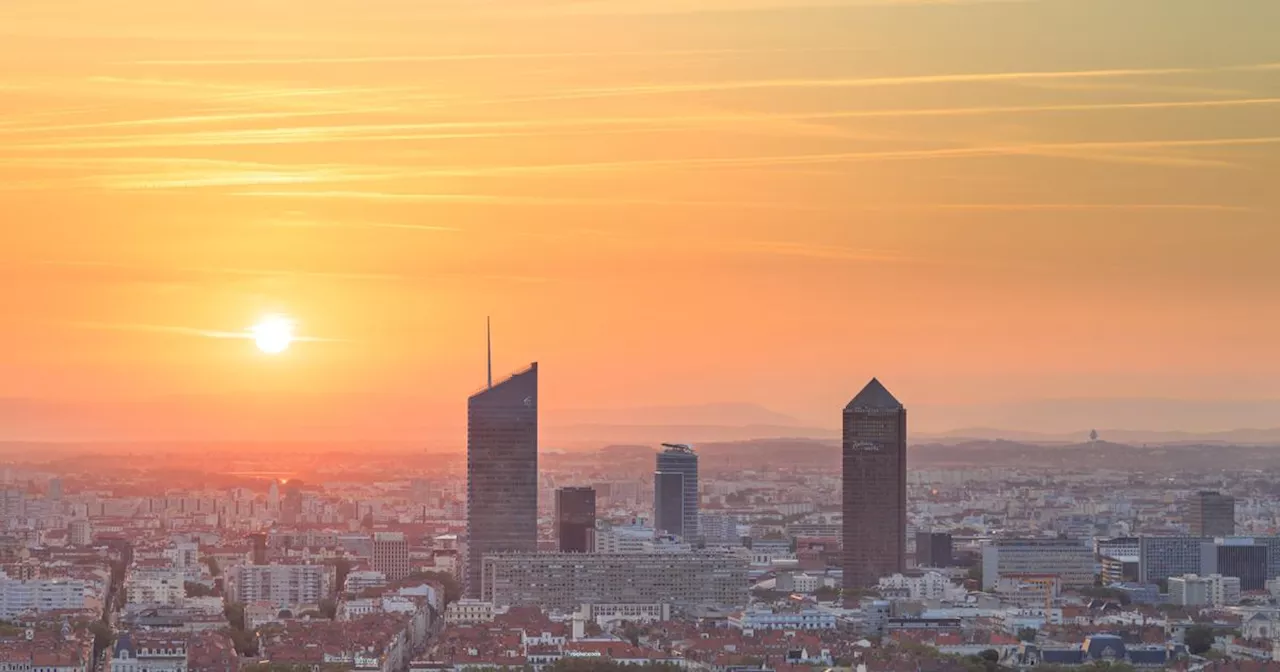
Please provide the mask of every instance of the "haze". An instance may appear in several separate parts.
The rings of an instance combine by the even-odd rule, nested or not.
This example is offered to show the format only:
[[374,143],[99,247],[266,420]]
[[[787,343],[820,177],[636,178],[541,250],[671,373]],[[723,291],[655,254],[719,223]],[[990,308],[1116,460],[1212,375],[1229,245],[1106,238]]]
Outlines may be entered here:
[[[1280,263],[1280,5],[1272,0],[1047,0],[1040,2],[803,2],[786,0],[414,1],[0,2],[0,416],[8,419],[0,438],[181,438],[223,433],[279,438],[408,437],[462,426],[464,397],[484,383],[484,319],[493,315],[496,372],[541,362],[543,408],[552,422],[593,422],[586,410],[689,406],[709,401],[766,406],[791,425],[836,428],[843,403],[875,374],[913,409],[913,428],[932,432],[986,422],[1051,431],[1088,427],[1078,406],[1023,415],[1007,410],[1070,397],[1105,410],[1117,398],[1146,410],[1104,421],[1137,429],[1225,430],[1273,419],[1280,392]],[[265,357],[238,335],[269,313],[291,316],[303,338],[282,356]],[[748,409],[736,422],[769,424],[773,414]]]

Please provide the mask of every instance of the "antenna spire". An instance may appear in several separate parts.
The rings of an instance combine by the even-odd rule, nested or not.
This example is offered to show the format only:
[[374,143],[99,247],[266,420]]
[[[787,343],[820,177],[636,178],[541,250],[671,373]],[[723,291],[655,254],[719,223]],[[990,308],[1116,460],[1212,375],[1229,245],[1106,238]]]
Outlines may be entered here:
[[491,331],[490,318],[486,316],[486,334],[487,356],[487,386],[490,390],[493,386],[492,379],[492,350]]

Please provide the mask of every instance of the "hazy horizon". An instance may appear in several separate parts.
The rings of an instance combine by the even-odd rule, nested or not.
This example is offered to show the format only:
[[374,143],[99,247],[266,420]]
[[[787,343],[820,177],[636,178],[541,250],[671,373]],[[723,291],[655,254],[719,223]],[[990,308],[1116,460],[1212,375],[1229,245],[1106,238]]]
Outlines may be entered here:
[[[484,318],[492,316],[496,375],[539,361],[547,422],[572,409],[685,407],[713,400],[756,405],[808,427],[834,428],[841,405],[875,375],[912,411],[912,432],[982,426],[1051,432],[1107,427],[1203,431],[1279,425],[1280,373],[1280,264],[1280,40],[1280,4],[1267,0],[1046,0],[1006,1],[610,0],[486,3],[321,0],[300,13],[283,0],[48,2],[0,4],[0,315],[0,399],[12,399],[1,434],[146,436],[179,434],[403,436],[464,423],[464,399],[484,382]],[[255,348],[249,329],[273,313],[288,316],[298,333],[287,353]]]

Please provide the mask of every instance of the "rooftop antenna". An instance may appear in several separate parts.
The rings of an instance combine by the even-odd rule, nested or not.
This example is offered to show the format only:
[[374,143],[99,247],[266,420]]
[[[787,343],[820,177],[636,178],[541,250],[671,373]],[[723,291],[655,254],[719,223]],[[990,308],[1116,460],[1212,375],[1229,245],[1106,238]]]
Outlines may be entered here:
[[487,387],[491,390],[493,386],[492,379],[492,350],[491,333],[490,318],[486,316],[486,330],[487,352]]

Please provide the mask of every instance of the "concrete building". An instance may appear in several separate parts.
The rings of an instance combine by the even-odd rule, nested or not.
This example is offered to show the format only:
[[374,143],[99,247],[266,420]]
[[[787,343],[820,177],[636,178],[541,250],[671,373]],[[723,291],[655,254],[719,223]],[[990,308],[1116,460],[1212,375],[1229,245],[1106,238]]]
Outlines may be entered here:
[[668,534],[657,534],[653,528],[641,525],[615,525],[601,524],[594,532],[594,548],[596,553],[619,554],[678,553],[691,551],[693,546]]
[[274,604],[279,609],[294,609],[306,605],[314,605],[329,595],[329,577],[328,568],[322,565],[290,564],[273,564],[269,565],[239,565],[228,572],[228,593],[230,600],[247,604],[259,602]]
[[373,535],[371,561],[370,565],[373,570],[382,573],[388,581],[398,581],[407,577],[410,572],[408,541],[402,532],[378,532]]
[[1139,583],[1149,584],[1173,577],[1201,573],[1201,548],[1206,539],[1198,537],[1141,537],[1139,547]]
[[1251,538],[1222,538],[1206,542],[1202,545],[1200,572],[1204,574],[1220,574],[1224,576],[1239,578],[1242,589],[1248,591],[1263,590],[1269,577],[1269,547]]
[[537,551],[538,474],[538,370],[535,362],[529,368],[475,394],[468,399],[467,569],[464,583],[467,597],[480,597],[482,558],[491,553]]
[[946,598],[953,587],[951,581],[945,576],[939,572],[928,571],[919,576],[908,576],[900,574],[879,578],[878,585],[881,594],[886,597],[898,597],[918,600],[923,599],[940,600]]
[[185,597],[184,581],[185,577],[183,571],[166,564],[161,566],[136,566],[130,569],[125,582],[127,601],[126,609],[132,611],[152,607],[182,607]]
[[1235,535],[1235,501],[1234,497],[1213,491],[1200,491],[1191,497],[1188,504],[1188,521],[1191,536],[1204,537],[1221,537]]
[[663,451],[656,455],[654,510],[654,525],[658,530],[690,540],[698,536],[699,514],[698,457],[691,446],[680,444],[663,444]]
[[451,625],[477,624],[493,622],[495,615],[495,608],[493,603],[468,598],[464,598],[454,602],[447,607],[445,614],[446,622]]
[[92,526],[90,522],[87,518],[79,518],[71,521],[68,525],[68,541],[70,545],[82,547],[92,545]]
[[1168,580],[1170,602],[1180,606],[1227,606],[1239,604],[1241,595],[1241,582],[1239,578],[1223,576],[1219,574],[1204,576],[1189,574],[1181,577],[1173,577]]
[[1091,546],[1074,539],[1050,539],[1029,538],[1025,539],[993,539],[983,546],[983,589],[989,590],[995,587],[1002,575],[1014,574],[1023,575],[1050,575],[1057,576],[1063,588],[1075,588],[1091,586],[1094,582],[1094,556]]
[[878,380],[872,379],[847,405],[843,412],[842,469],[843,543],[843,582],[846,589],[856,590],[875,586],[880,578],[905,571],[907,514],[906,499],[906,410]]
[[598,554],[528,553],[496,554],[485,557],[482,584],[482,598],[497,605],[537,605],[549,610],[570,613],[583,603],[682,603],[731,607],[746,605],[749,600],[748,563],[744,557],[733,553],[701,552],[658,554]]
[[776,612],[768,609],[750,609],[729,616],[728,623],[731,627],[741,630],[834,630],[837,625],[837,618],[833,612],[815,609]]
[[594,550],[595,541],[594,536],[596,521],[596,491],[589,487],[558,488],[555,497],[554,518],[559,551],[584,553]]
[[77,580],[59,579],[35,579],[21,580],[12,578],[0,571],[0,619],[12,621],[21,614],[84,609],[87,589],[85,582]]

